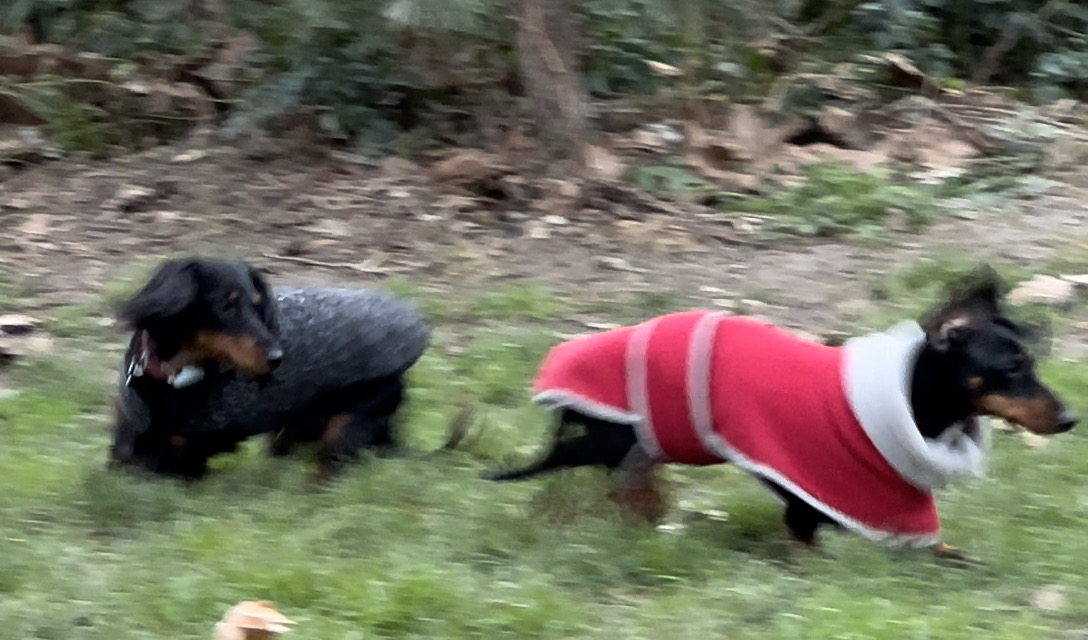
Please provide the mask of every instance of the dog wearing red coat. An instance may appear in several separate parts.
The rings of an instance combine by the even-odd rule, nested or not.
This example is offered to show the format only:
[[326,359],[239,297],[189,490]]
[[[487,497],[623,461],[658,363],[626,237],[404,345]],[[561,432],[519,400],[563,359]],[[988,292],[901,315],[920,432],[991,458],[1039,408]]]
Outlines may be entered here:
[[[1077,421],[1036,375],[1033,361],[1023,346],[1024,330],[1002,314],[1000,287],[992,273],[961,290],[921,324],[906,321],[885,332],[854,338],[837,347],[815,343],[755,319],[705,311],[680,312],[562,343],[549,352],[536,378],[534,401],[560,413],[550,452],[525,468],[491,473],[493,480],[518,480],[561,468],[600,464],[612,471],[614,501],[650,521],[660,520],[666,506],[655,484],[655,467],[665,463],[693,465],[738,464],[785,501],[785,522],[793,539],[814,545],[818,526],[829,523],[880,541],[932,548],[939,556],[960,557],[960,552],[942,543],[934,492],[959,476],[982,472],[989,437],[978,416],[996,416],[1039,435],[1069,431]],[[585,428],[577,434],[568,428],[577,423]]]

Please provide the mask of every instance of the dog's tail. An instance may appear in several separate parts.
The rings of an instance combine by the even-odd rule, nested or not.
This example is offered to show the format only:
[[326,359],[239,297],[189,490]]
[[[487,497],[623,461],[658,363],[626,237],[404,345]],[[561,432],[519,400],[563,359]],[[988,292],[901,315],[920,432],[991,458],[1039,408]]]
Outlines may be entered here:
[[445,442],[437,449],[431,451],[429,455],[434,455],[455,450],[464,442],[469,433],[474,421],[475,413],[475,408],[470,405],[464,405],[451,421],[447,431],[447,437]]

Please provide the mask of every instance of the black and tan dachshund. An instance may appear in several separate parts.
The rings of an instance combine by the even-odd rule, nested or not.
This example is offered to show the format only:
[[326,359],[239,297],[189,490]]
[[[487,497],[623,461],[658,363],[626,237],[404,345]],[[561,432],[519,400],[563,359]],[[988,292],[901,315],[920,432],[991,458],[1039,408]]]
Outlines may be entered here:
[[206,473],[209,457],[234,450],[241,440],[268,433],[273,455],[285,455],[299,442],[318,442],[321,473],[327,477],[340,463],[367,448],[394,447],[393,419],[404,395],[404,375],[428,345],[429,331],[417,309],[382,291],[318,288],[270,289],[262,276],[244,262],[184,258],[163,263],[145,286],[123,305],[120,316],[135,330],[124,358],[111,452],[111,461],[169,475],[197,478]]
[[1025,348],[1025,331],[1001,311],[1002,285],[992,271],[975,274],[920,324],[904,323],[892,331],[854,339],[839,347],[812,343],[750,319],[695,312],[668,315],[639,325],[562,343],[551,352],[538,373],[535,401],[558,411],[557,427],[548,453],[526,467],[489,473],[491,480],[516,480],[563,468],[594,465],[609,469],[614,485],[611,497],[629,512],[654,522],[664,514],[664,501],[655,484],[654,471],[659,463],[705,464],[734,463],[752,473],[784,501],[786,526],[794,539],[813,545],[820,525],[844,526],[869,537],[930,547],[938,556],[959,557],[959,552],[941,542],[932,491],[957,472],[976,471],[987,444],[978,416],[996,416],[1036,434],[1056,434],[1073,428],[1077,420],[1038,378],[1032,358]]

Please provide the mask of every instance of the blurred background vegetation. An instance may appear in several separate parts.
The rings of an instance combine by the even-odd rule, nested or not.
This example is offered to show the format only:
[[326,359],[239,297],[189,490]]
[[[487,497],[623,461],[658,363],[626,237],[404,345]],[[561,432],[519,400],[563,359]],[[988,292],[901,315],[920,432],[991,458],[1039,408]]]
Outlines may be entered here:
[[[197,119],[233,136],[261,127],[276,129],[304,126],[328,140],[366,151],[409,151],[487,132],[525,90],[518,69],[514,3],[496,0],[236,0],[8,0],[0,12],[0,92],[49,124],[54,136],[69,148],[98,151],[177,134]],[[595,101],[653,96],[723,96],[735,101],[759,101],[798,73],[823,71],[867,56],[900,53],[945,88],[968,82],[1008,85],[1023,99],[1042,102],[1083,95],[1088,85],[1088,7],[1079,2],[1055,0],[790,0],[718,2],[707,0],[579,0],[559,7],[571,13],[579,38],[573,44],[586,89]],[[84,63],[106,57],[99,74],[41,64],[32,74],[19,67],[43,45],[58,45]],[[125,96],[158,96],[158,108],[126,106]],[[655,62],[672,66],[676,73],[654,73]],[[127,88],[111,94],[109,84]]]

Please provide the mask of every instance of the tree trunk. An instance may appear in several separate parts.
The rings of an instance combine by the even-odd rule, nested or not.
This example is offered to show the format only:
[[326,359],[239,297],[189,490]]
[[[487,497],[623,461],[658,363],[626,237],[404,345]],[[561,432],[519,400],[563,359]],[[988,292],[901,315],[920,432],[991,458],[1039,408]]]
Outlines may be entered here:
[[513,0],[516,8],[518,57],[522,80],[537,122],[539,136],[551,157],[572,159],[584,167],[588,132],[587,115],[587,97],[576,62],[578,39],[568,0]]

